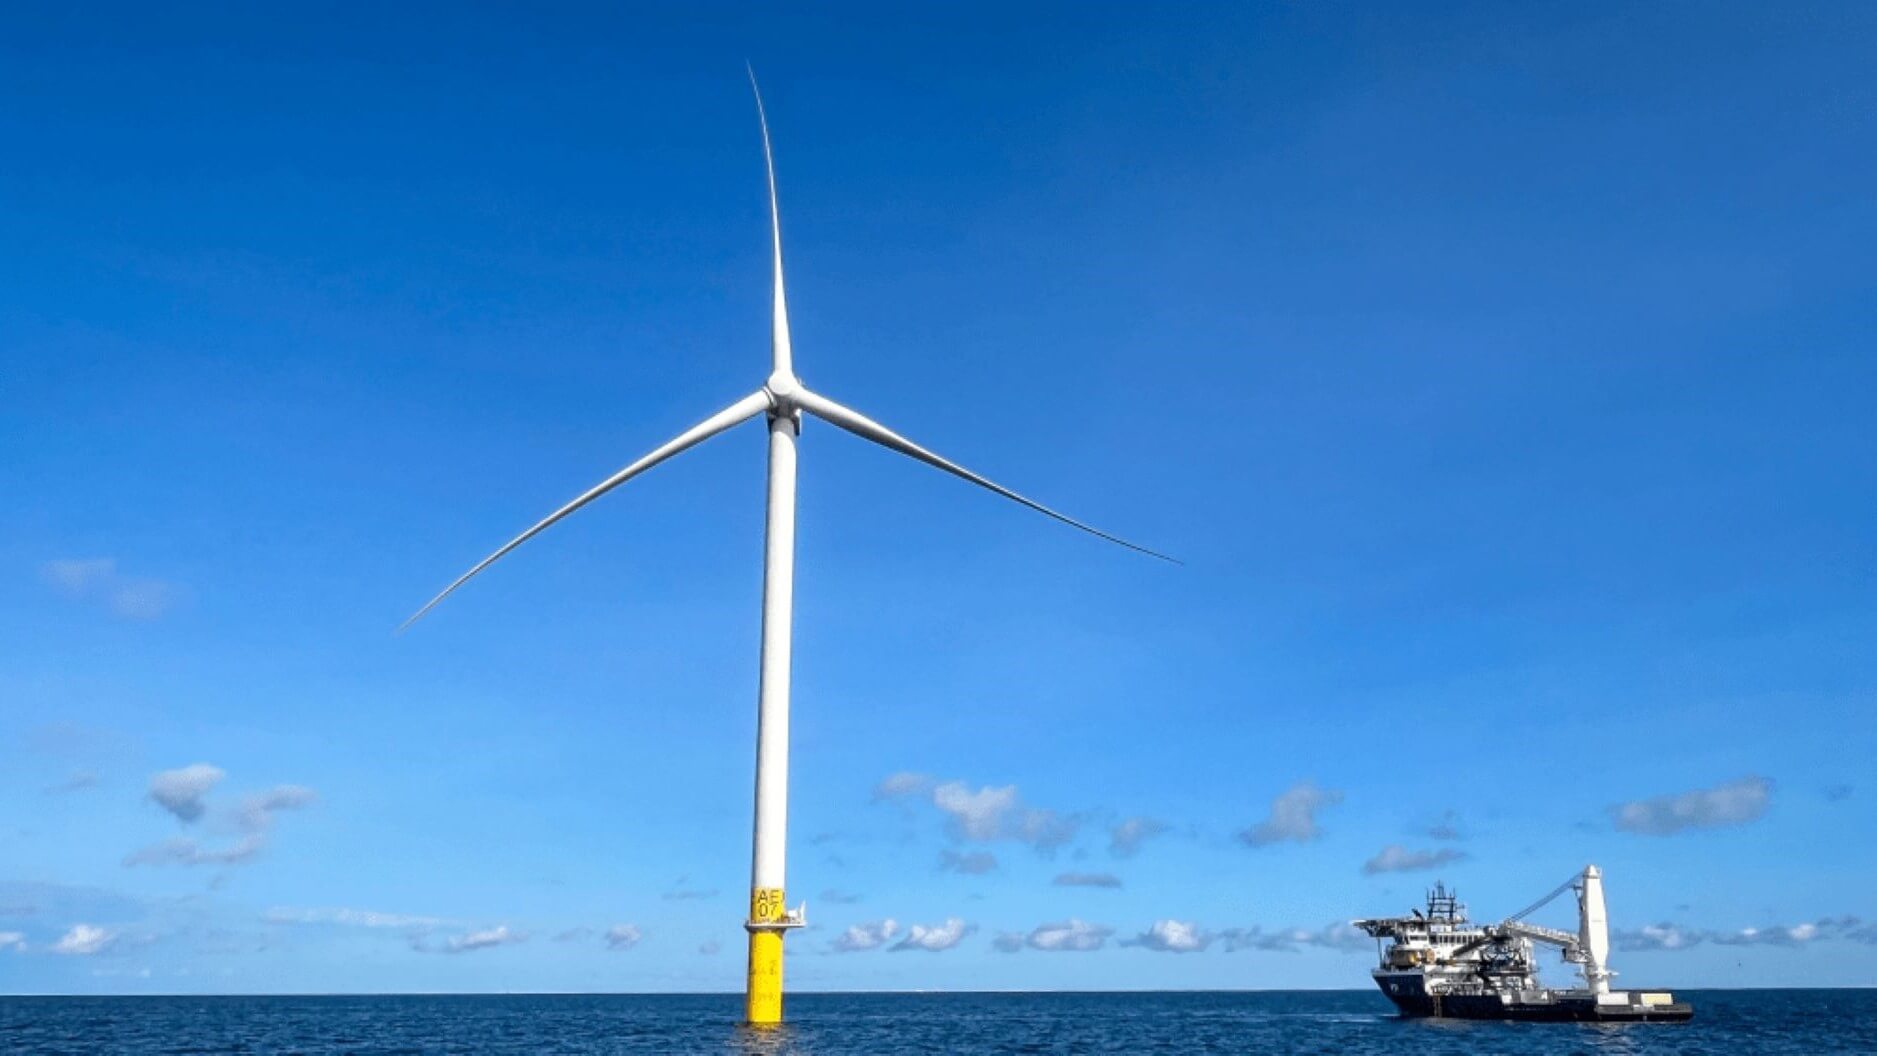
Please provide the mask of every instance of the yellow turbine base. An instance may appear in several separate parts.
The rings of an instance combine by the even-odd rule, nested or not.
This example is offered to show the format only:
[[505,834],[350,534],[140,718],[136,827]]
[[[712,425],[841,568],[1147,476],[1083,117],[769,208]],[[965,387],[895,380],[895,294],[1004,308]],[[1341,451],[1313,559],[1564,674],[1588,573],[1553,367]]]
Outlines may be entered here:
[[752,1025],[765,1025],[781,1023],[782,1014],[783,934],[779,929],[751,930],[749,934],[747,986],[746,995],[746,1022]]

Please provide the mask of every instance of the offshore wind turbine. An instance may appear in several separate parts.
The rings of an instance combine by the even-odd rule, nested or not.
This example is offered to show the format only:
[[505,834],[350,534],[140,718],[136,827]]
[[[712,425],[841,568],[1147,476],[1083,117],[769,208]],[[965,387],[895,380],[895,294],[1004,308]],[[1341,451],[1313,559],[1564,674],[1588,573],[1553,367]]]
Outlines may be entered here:
[[752,70],[751,79],[763,136],[771,218],[773,287],[771,372],[761,387],[614,473],[496,550],[458,578],[404,622],[407,628],[483,569],[564,518],[654,466],[759,414],[767,415],[769,442],[766,528],[750,910],[744,925],[749,937],[745,1019],[752,1024],[779,1023],[782,1013],[782,937],[786,930],[804,925],[805,906],[787,911],[784,898],[792,599],[794,571],[797,441],[804,412],[844,430],[952,474],[1069,525],[1126,548],[1171,562],[1175,559],[1107,533],[1026,498],[916,444],[861,413],[805,388],[794,372],[786,307],[775,168],[766,114]]

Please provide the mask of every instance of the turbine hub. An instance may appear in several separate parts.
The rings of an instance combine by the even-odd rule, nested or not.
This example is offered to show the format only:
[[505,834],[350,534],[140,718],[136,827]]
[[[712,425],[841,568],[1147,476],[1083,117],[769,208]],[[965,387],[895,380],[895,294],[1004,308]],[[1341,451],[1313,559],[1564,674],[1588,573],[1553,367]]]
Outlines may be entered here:
[[801,387],[799,380],[791,373],[779,371],[771,374],[764,384],[763,389],[770,397],[774,411],[778,413],[792,413],[795,409],[794,395]]

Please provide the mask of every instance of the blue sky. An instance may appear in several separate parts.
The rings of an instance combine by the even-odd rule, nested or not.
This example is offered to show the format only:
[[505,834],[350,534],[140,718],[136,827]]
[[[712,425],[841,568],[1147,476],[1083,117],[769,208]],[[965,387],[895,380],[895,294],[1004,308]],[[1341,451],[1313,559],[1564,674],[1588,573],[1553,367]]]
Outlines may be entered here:
[[0,726],[0,991],[727,990],[740,987],[753,749],[764,442],[753,424],[664,465],[509,558],[404,636],[398,621],[501,539],[754,385],[767,370],[767,255],[761,157],[742,61],[758,67],[776,135],[797,367],[805,382],[1005,484],[1186,561],[1177,569],[1105,545],[821,425],[803,435],[789,886],[814,926],[790,938],[793,988],[1365,986],[1368,960],[1333,924],[1407,909],[1440,876],[1488,916],[1517,909],[1590,860],[1606,870],[1624,983],[1686,986],[1877,984],[1873,551],[1873,271],[1877,13],[1855,5],[1259,5],[1140,16],[1134,5],[817,7],[781,13],[416,8],[9,11],[0,26]]

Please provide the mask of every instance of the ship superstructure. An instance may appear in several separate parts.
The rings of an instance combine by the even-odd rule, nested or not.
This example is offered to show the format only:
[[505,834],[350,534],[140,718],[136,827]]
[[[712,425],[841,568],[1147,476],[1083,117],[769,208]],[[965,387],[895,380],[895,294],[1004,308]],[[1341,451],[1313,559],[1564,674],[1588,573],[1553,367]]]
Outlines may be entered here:
[[[1405,917],[1354,920],[1353,925],[1378,939],[1379,965],[1371,972],[1379,988],[1405,1015],[1495,1019],[1675,1021],[1691,1019],[1692,1009],[1665,992],[1617,991],[1610,988],[1608,921],[1600,869],[1592,864],[1528,907],[1494,924],[1473,924],[1455,893],[1439,883],[1428,893],[1425,908]],[[1555,948],[1582,975],[1582,988],[1550,989],[1540,982],[1534,951],[1539,945]],[[1577,895],[1579,927],[1575,933],[1528,923],[1525,919],[1568,890]]]

